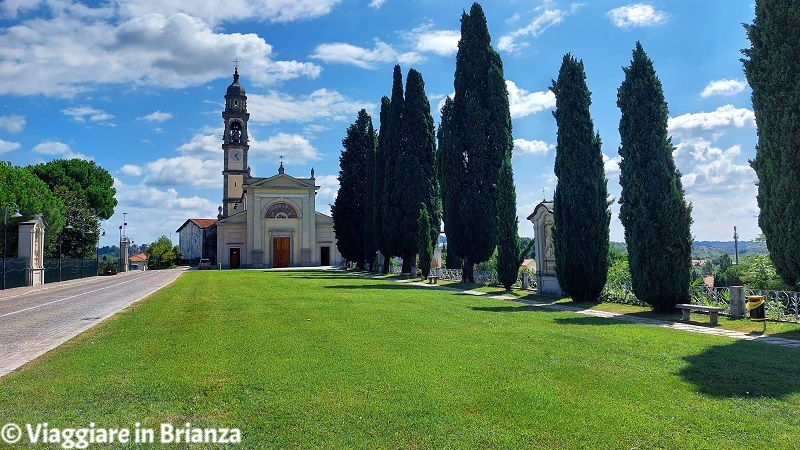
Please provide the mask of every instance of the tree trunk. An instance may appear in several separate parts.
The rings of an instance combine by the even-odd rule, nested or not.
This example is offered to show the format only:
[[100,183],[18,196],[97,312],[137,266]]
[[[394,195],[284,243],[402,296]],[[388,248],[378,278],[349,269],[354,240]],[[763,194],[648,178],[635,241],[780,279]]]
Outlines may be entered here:
[[402,256],[403,262],[402,267],[401,274],[411,274],[411,262],[414,256],[415,255],[404,255]]
[[470,257],[465,257],[463,261],[462,270],[462,283],[474,283],[474,264]]

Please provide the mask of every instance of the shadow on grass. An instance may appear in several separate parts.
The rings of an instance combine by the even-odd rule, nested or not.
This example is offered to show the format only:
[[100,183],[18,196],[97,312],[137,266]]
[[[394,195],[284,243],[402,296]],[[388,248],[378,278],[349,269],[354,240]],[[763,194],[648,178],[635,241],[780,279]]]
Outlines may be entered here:
[[688,365],[677,373],[683,379],[695,385],[699,393],[714,397],[762,397],[780,399],[800,391],[800,367],[797,363],[800,358],[800,349],[786,348],[768,344],[748,341],[739,341],[732,344],[712,347],[700,354],[683,357]]

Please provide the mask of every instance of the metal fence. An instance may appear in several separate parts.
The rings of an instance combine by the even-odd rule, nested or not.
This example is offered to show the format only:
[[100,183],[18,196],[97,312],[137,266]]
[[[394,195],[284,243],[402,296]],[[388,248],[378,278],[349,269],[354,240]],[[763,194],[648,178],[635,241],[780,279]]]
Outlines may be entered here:
[[[763,296],[765,301],[765,311],[768,317],[774,320],[800,322],[800,292],[776,290],[762,290],[745,287],[744,292],[746,296]],[[717,287],[711,288],[706,286],[702,286],[692,291],[692,303],[706,305],[723,307],[726,311],[730,311],[730,293],[728,287]]]

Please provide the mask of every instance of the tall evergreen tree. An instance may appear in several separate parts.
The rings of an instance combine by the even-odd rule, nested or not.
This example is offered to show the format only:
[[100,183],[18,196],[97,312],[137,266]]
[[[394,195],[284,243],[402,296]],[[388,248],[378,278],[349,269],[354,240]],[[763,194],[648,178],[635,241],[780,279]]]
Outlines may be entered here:
[[[403,186],[407,181],[404,177],[402,162],[406,139],[403,121],[404,103],[404,98],[402,76],[400,65],[394,66],[392,94],[385,127],[385,136],[380,138],[384,148],[384,178],[382,206],[383,210],[383,230],[388,252],[392,256],[403,256],[404,247],[403,218]],[[410,264],[407,269],[410,273]],[[404,270],[406,264],[404,259]]]
[[453,141],[453,133],[452,116],[453,102],[451,98],[447,97],[441,111],[441,120],[437,131],[438,149],[436,163],[441,195],[442,216],[445,226],[447,241],[446,267],[452,269],[460,269],[462,265],[463,253],[457,245],[464,240],[458,234],[460,230],[456,225],[458,221],[461,193],[465,188],[465,182],[463,178],[463,155],[457,153]]
[[750,162],[758,177],[758,192],[757,199],[760,210],[758,222],[765,237],[770,256],[776,270],[784,282],[790,285],[797,285],[800,280],[800,234],[797,218],[800,214],[800,186],[797,181],[800,177],[800,115],[797,110],[800,103],[800,60],[797,49],[800,44],[800,3],[793,0],[757,0],[753,25],[745,25],[751,48],[742,50],[747,59],[742,59],[746,76],[752,89],[752,100],[758,131],[758,141],[756,157]]
[[374,147],[374,131],[369,114],[363,108],[358,114],[358,118],[347,130],[346,137],[342,140],[343,150],[340,157],[339,188],[338,194],[331,211],[337,240],[337,247],[342,256],[347,260],[354,261],[359,269],[363,269],[365,257],[364,237],[365,231],[365,192],[367,188],[367,155]]
[[380,125],[376,150],[374,171],[375,175],[375,188],[373,192],[374,205],[373,214],[373,229],[374,241],[378,250],[383,257],[383,265],[380,270],[381,273],[388,273],[389,267],[389,260],[391,256],[390,249],[384,233],[383,218],[384,193],[385,175],[385,164],[387,148],[388,125],[391,102],[389,98],[385,96],[381,98]]
[[521,262],[519,245],[518,226],[519,221],[516,212],[516,193],[510,154],[507,154],[501,165],[498,182],[498,202],[497,206],[498,224],[497,269],[498,281],[508,290],[516,282]]
[[673,159],[673,146],[667,132],[668,111],[661,84],[655,72],[652,62],[637,41],[630,67],[624,68],[625,78],[618,92],[617,104],[622,113],[619,127],[621,142],[620,183],[622,187],[620,202],[620,218],[625,230],[632,287],[637,298],[649,304],[657,311],[672,311],[677,303],[688,302],[691,277],[691,205],[686,204],[680,176]]
[[375,263],[376,261],[377,243],[375,237],[374,222],[374,218],[376,206],[376,200],[375,193],[378,188],[376,177],[376,162],[377,136],[370,118],[368,133],[372,142],[367,142],[366,169],[366,175],[367,175],[365,195],[364,226],[364,244],[365,260],[369,265],[372,272],[376,271]]
[[555,173],[558,179],[554,197],[554,216],[553,239],[555,254],[555,268],[561,288],[575,301],[596,301],[607,281],[610,216],[607,187],[599,134],[595,133],[589,109],[591,102],[583,64],[567,53],[563,59],[558,78],[550,88],[556,97],[556,109],[553,113],[558,128]]
[[[403,118],[405,145],[400,160],[400,168],[404,182],[399,186],[402,191],[402,204],[403,216],[401,226],[403,237],[401,244],[401,254],[404,262],[403,273],[410,272],[412,262],[419,249],[431,246],[438,237],[438,224],[441,219],[439,195],[435,162],[436,144],[433,121],[430,110],[430,104],[424,89],[424,83],[421,73],[411,68],[407,74]],[[423,234],[419,229],[420,223],[419,216],[421,203],[426,205],[426,228]],[[419,242],[423,235],[428,242]]]
[[[464,261],[462,281],[474,283],[474,264],[490,259],[497,242],[497,183],[503,158],[512,150],[511,119],[501,57],[492,47],[484,13],[480,5],[474,2],[469,14],[463,13],[461,21],[461,38],[457,55],[454,83],[455,93],[448,119],[443,119],[449,129],[445,151],[449,154],[442,157],[442,190],[449,190],[443,196],[451,223],[445,223],[449,244]],[[461,179],[460,184],[446,185],[446,180]]]

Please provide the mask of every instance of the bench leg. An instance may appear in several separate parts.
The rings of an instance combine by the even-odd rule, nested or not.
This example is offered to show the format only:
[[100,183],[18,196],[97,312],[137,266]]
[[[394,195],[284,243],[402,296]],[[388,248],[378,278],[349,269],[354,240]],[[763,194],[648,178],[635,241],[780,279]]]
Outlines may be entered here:
[[717,325],[718,321],[718,312],[716,311],[711,311],[709,312],[710,320],[710,325]]
[[681,320],[687,322],[690,320],[690,310],[688,309],[682,309],[682,316]]

